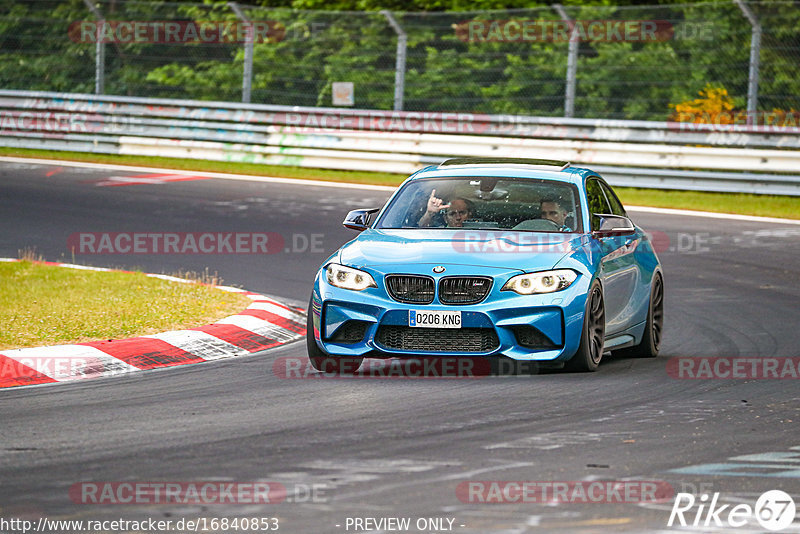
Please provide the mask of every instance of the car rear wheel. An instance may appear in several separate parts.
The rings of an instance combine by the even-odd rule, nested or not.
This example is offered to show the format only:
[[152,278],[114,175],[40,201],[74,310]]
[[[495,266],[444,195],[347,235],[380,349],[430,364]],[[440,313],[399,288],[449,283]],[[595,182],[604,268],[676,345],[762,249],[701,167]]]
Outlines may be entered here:
[[655,358],[658,354],[662,337],[664,314],[664,293],[663,280],[661,274],[657,273],[654,277],[651,287],[651,293],[647,319],[642,339],[639,344],[634,346],[625,348],[615,352],[616,355],[628,357]]
[[605,325],[604,299],[602,289],[598,281],[594,281],[588,293],[585,310],[583,326],[579,348],[574,356],[566,362],[564,369],[575,372],[587,372],[596,371],[602,358],[604,341]]
[[342,357],[332,356],[319,348],[314,337],[312,304],[310,300],[307,316],[307,330],[306,337],[308,357],[312,367],[318,371],[334,374],[351,374],[357,371],[363,361],[364,357]]

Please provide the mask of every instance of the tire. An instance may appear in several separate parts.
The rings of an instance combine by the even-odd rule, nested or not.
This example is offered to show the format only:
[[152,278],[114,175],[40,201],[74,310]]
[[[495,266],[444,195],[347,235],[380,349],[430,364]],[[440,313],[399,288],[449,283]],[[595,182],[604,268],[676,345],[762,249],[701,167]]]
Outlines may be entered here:
[[602,288],[596,279],[591,286],[587,296],[584,319],[579,347],[574,356],[565,363],[565,370],[576,372],[591,372],[596,371],[602,358],[605,327],[605,314]]
[[651,284],[651,292],[646,323],[643,335],[640,344],[615,351],[616,355],[626,357],[655,358],[659,352],[663,329],[664,305],[664,292],[663,279],[660,273],[656,273]]
[[306,340],[308,357],[312,367],[318,371],[333,374],[352,374],[357,371],[363,361],[364,357],[342,357],[332,356],[320,349],[315,341],[313,327],[312,297],[308,307]]

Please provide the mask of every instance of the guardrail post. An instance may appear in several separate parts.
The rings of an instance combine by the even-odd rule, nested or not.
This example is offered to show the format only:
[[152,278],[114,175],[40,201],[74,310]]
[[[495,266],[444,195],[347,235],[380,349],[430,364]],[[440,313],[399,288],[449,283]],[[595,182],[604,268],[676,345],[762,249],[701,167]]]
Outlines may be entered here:
[[389,10],[381,10],[380,13],[385,16],[397,35],[396,64],[395,80],[394,103],[394,111],[403,111],[405,69],[406,61],[407,35]]
[[758,91],[760,60],[760,51],[762,28],[756,16],[742,0],[734,0],[737,5],[751,24],[751,36],[748,87],[747,108],[747,124],[750,125],[755,123],[758,98]]
[[577,58],[579,46],[578,35],[573,21],[566,12],[564,8],[561,4],[554,4],[553,7],[563,21],[568,23],[572,30],[570,34],[567,63],[566,85],[565,92],[564,117],[569,118],[574,116],[576,84]]
[[90,0],[84,0],[85,4],[94,15],[97,23],[95,34],[96,41],[95,54],[95,94],[100,95],[104,93],[104,78],[105,56],[105,45],[104,38],[105,20],[103,15],[96,6],[93,5]]
[[255,36],[253,26],[250,20],[244,13],[236,2],[229,2],[228,5],[235,13],[241,22],[245,23],[247,32],[244,53],[243,79],[242,84],[242,103],[250,103],[251,99],[252,76],[253,62],[253,52]]

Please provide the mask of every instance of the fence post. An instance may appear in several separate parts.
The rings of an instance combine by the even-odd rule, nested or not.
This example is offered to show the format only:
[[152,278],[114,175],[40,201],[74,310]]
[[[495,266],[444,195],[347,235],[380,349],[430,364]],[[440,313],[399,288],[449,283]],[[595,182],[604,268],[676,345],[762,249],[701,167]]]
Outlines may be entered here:
[[574,116],[576,85],[577,57],[579,45],[578,36],[574,23],[561,4],[554,4],[553,7],[565,23],[566,21],[571,28],[568,52],[565,96],[564,113],[564,117],[569,118]]
[[735,2],[751,24],[751,38],[749,67],[748,86],[747,109],[747,124],[750,125],[755,123],[758,98],[758,91],[760,60],[760,49],[762,28],[756,16],[742,0],[735,0]]
[[96,40],[95,55],[95,94],[100,95],[104,93],[104,78],[105,56],[105,45],[104,38],[105,20],[103,14],[92,4],[90,0],[84,0],[85,4],[95,17],[97,23],[95,35]]
[[403,111],[405,69],[406,61],[407,35],[389,10],[381,10],[380,13],[385,16],[397,35],[396,64],[395,80],[394,103],[394,111]]
[[246,39],[244,53],[243,78],[242,85],[242,103],[250,103],[251,99],[252,76],[253,60],[253,52],[255,36],[253,26],[250,20],[244,13],[236,2],[227,3],[237,16],[246,26]]

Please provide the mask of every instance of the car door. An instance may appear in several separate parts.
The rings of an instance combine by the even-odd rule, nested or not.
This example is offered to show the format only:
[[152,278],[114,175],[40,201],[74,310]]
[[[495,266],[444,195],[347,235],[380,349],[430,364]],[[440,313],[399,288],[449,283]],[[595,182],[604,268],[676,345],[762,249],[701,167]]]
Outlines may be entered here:
[[[646,234],[637,226],[635,234],[624,237],[623,241],[624,251],[630,264],[627,271],[631,287],[629,299],[620,317],[620,329],[624,329],[646,320],[646,316],[650,297],[650,279],[643,267],[639,262],[638,248],[641,244]],[[608,200],[613,214],[628,217],[624,207],[611,187],[601,180],[601,186]]]
[[[606,317],[606,335],[617,333],[629,327],[632,311],[630,304],[638,279],[638,273],[632,253],[636,245],[636,235],[632,236],[612,236],[600,238],[592,238],[601,255],[599,276],[603,285]],[[626,216],[620,203],[604,183],[598,179],[590,177],[586,182],[587,198],[589,204],[591,231],[599,229],[599,214],[612,214]],[[609,201],[609,197],[613,198],[614,202]]]

